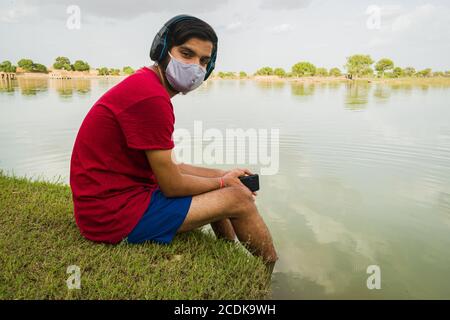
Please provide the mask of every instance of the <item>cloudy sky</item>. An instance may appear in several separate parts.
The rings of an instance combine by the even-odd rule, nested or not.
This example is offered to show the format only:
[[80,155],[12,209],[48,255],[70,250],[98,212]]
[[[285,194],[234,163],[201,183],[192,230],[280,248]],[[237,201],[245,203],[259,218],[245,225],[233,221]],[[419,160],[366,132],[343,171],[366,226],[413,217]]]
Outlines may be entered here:
[[[342,68],[346,57],[355,53],[369,54],[375,59],[390,57],[400,66],[414,66],[418,69],[430,67],[436,70],[450,70],[450,4],[449,0],[421,1],[416,0],[379,2],[375,1],[287,0],[166,0],[162,1],[142,0],[0,0],[0,60],[10,60],[15,63],[21,58],[26,57],[50,66],[56,57],[62,55],[74,60],[79,59],[86,60],[93,66],[121,67],[127,65],[138,67],[150,64],[148,53],[153,37],[166,20],[177,14],[184,13],[194,15],[208,22],[217,32],[219,39],[219,50],[216,71],[241,71],[253,72],[258,68],[266,65],[288,69],[296,62],[305,60],[327,68],[336,66]],[[73,12],[70,5],[76,5],[80,10],[80,29],[74,28]]]

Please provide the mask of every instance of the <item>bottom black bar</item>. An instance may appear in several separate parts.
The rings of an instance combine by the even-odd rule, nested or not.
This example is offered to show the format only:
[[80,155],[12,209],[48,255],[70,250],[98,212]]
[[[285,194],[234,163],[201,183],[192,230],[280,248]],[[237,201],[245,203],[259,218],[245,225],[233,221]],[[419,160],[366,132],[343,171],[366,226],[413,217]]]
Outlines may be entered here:
[[53,314],[61,316],[67,315],[72,318],[91,316],[94,312],[103,316],[111,315],[129,318],[133,314],[138,312],[143,319],[289,319],[311,318],[311,313],[315,317],[326,315],[343,315],[361,318],[384,317],[392,315],[391,311],[395,311],[404,316],[411,314],[416,316],[421,314],[427,316],[435,312],[442,312],[447,315],[450,305],[450,301],[418,300],[393,301],[395,300],[372,301],[360,300],[348,301],[326,300],[322,301],[310,300],[301,301],[295,300],[225,301],[194,301],[190,300],[164,301],[49,301],[30,301],[16,300],[14,301],[0,301],[0,306],[3,312],[10,312],[16,316],[23,312],[36,316],[41,312],[47,315]]

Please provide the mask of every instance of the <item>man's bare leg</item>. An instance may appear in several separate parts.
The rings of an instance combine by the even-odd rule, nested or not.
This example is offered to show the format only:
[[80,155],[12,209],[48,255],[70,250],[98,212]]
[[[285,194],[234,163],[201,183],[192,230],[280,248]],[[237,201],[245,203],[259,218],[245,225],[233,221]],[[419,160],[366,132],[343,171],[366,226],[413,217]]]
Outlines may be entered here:
[[271,270],[272,269],[277,257],[269,230],[259,213],[255,204],[252,204],[245,214],[240,217],[231,217],[230,220],[238,238],[243,245],[254,255],[262,257]]
[[233,226],[228,218],[220,220],[211,223],[211,226],[217,238],[231,241],[235,241],[236,237],[236,235]]
[[244,187],[228,187],[193,196],[191,206],[185,220],[180,228],[177,232],[183,232],[191,230],[207,224],[229,218],[235,232],[239,240],[255,255],[262,257],[269,269],[273,269],[273,265],[278,258],[269,231],[262,218],[259,214],[250,191]]

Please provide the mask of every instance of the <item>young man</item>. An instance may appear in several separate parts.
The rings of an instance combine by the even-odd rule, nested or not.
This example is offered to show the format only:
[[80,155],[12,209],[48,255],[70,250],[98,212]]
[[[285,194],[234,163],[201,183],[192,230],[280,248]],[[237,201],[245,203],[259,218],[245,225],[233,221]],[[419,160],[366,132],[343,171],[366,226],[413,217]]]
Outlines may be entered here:
[[252,253],[263,258],[272,269],[277,257],[270,234],[254,203],[254,194],[241,183],[238,177],[252,172],[246,169],[236,169],[228,171],[198,167],[182,163],[177,165],[172,159],[172,149],[174,145],[172,138],[175,119],[170,98],[181,92],[185,94],[199,86],[212,71],[217,50],[217,37],[213,29],[205,22],[197,18],[183,15],[169,20],[153,41],[151,56],[157,62],[152,66],[142,68],[109,90],[95,103],[86,116],[79,130],[74,146],[71,161],[70,183],[73,195],[75,219],[83,236],[93,241],[117,243],[126,238],[129,243],[152,241],[169,244],[177,232],[186,232],[210,223],[218,238],[233,240],[237,237]]

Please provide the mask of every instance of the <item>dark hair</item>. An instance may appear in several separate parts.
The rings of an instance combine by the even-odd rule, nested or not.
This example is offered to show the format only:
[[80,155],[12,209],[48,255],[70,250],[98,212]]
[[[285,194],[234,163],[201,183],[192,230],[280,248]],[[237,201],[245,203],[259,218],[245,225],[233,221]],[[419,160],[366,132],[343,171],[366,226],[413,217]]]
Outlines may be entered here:
[[168,42],[168,46],[169,50],[174,46],[179,46],[186,42],[192,38],[198,38],[202,40],[211,41],[213,44],[213,51],[217,49],[217,45],[218,39],[216,34],[212,27],[201,19],[194,17],[188,19],[182,20],[178,22],[171,26],[169,36]]

